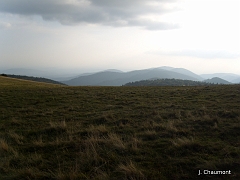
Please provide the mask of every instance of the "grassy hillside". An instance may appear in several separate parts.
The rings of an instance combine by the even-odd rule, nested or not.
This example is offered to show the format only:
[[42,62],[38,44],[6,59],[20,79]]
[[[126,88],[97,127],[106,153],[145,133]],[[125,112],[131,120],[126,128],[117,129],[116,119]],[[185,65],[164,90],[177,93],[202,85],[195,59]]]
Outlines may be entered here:
[[[142,179],[240,179],[240,89],[239,85],[200,87],[70,87],[23,81],[8,78],[0,77],[0,165],[0,179]],[[198,170],[231,170],[231,175],[198,175]]]
[[13,78],[27,80],[39,82],[49,83],[54,84],[64,85],[66,84],[60,83],[60,82],[45,78],[39,77],[26,76],[18,75],[2,74],[1,75],[1,76]]

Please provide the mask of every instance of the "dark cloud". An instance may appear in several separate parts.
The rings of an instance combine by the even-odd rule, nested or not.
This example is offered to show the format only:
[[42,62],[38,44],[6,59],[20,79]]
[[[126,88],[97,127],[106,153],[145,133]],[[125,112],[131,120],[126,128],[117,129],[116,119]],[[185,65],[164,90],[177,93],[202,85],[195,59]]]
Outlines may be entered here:
[[58,21],[63,24],[68,25],[72,25],[82,23],[100,24],[104,25],[113,26],[138,26],[143,27],[150,30],[173,29],[178,27],[177,25],[160,22],[143,20],[140,17],[151,14],[152,15],[159,15],[167,13],[174,11],[174,9],[166,8],[166,5],[175,1],[176,0],[38,0],[40,1],[32,0],[0,0],[0,12],[23,15],[28,16],[35,15],[39,15],[45,20]]

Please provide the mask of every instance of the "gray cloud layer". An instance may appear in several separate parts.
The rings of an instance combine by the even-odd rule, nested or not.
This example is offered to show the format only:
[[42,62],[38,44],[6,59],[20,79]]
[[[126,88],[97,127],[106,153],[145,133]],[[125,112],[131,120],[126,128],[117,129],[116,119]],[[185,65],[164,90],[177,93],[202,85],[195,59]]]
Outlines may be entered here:
[[159,15],[167,13],[175,10],[166,8],[166,4],[176,1],[174,0],[38,0],[0,0],[0,12],[7,13],[23,15],[28,16],[35,15],[39,15],[45,20],[58,21],[65,25],[72,25],[82,23],[100,24],[110,26],[138,26],[143,27],[150,30],[156,30],[173,29],[179,27],[175,24],[172,24],[142,19],[140,17],[151,14],[152,15]]
[[4,29],[12,27],[11,26],[11,24],[9,23],[4,22],[0,22],[0,29],[3,28]]

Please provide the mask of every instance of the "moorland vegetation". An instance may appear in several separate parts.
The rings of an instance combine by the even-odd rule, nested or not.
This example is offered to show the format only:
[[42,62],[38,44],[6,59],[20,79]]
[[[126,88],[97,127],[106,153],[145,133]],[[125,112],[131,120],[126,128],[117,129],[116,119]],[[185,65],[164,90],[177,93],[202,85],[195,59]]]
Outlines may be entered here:
[[[112,179],[147,179],[151,180],[158,179],[212,179],[240,179],[240,85],[157,87],[72,87],[27,81],[23,81],[6,77],[0,77],[0,179]],[[232,170],[230,175],[198,175],[199,170]]]

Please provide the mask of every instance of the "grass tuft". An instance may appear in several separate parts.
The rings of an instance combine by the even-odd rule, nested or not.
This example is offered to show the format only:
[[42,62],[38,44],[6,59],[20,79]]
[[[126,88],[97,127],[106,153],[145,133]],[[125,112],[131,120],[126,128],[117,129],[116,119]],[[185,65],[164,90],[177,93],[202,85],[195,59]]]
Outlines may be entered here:
[[111,134],[108,134],[108,138],[111,143],[112,143],[114,147],[121,149],[126,149],[126,148],[125,144],[121,138],[121,136],[120,138],[117,134],[113,133],[109,133]]
[[0,139],[0,151],[5,152],[10,152],[12,150],[11,146],[7,143],[5,139]]
[[178,138],[174,140],[172,140],[172,144],[177,147],[189,146],[195,144],[195,141],[193,137],[188,138],[186,137],[181,137],[183,138]]
[[125,179],[135,180],[139,180],[144,179],[144,176],[142,172],[134,165],[132,161],[129,162],[125,164],[120,164],[118,167],[118,171],[122,172],[125,176]]

